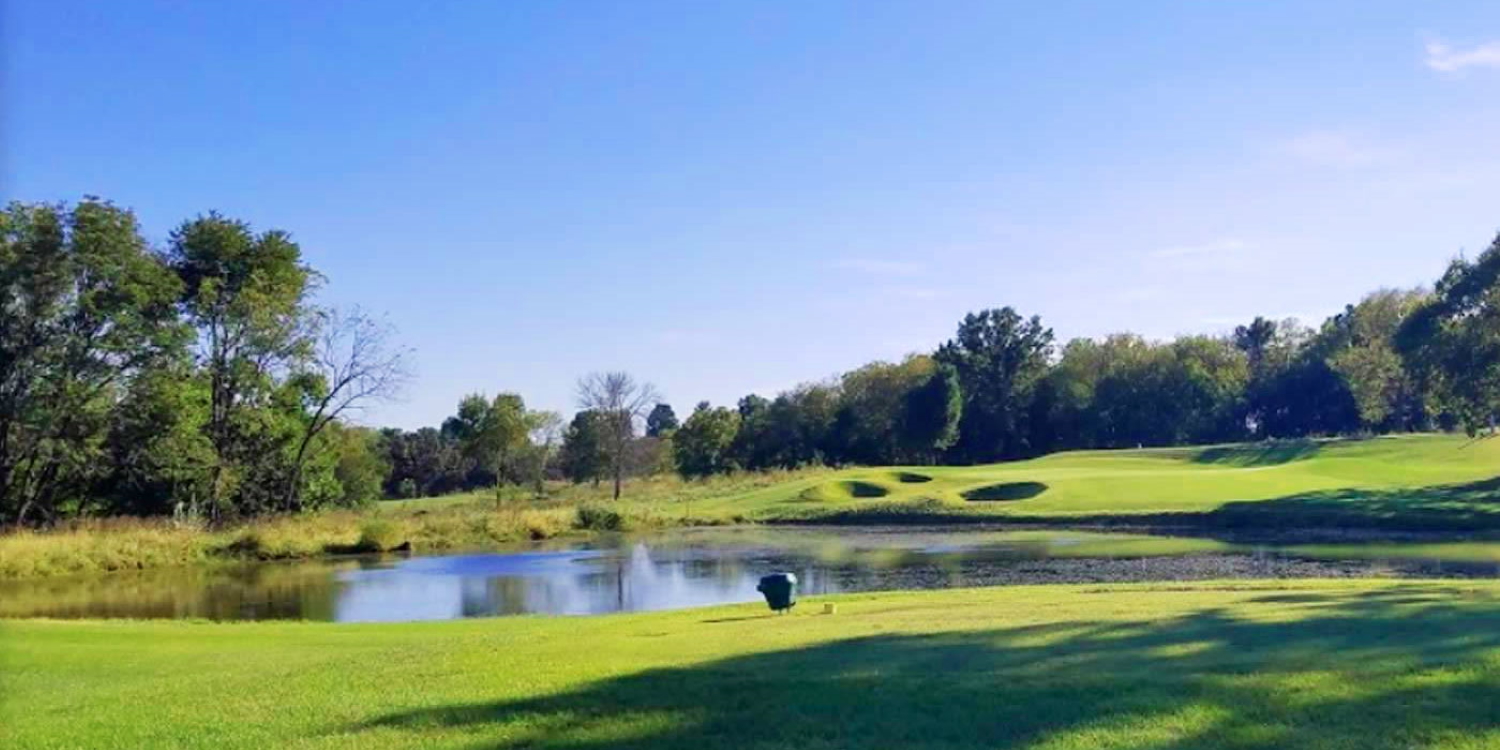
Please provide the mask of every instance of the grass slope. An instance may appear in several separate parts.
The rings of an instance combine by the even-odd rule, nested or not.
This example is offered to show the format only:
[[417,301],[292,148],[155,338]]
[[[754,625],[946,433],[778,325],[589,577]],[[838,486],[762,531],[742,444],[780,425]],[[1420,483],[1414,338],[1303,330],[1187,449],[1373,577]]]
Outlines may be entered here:
[[1228,526],[1291,526],[1356,525],[1454,529],[1500,529],[1500,440],[1475,440],[1453,435],[1415,435],[1357,440],[1298,441],[1189,448],[1065,452],[1027,461],[968,467],[911,467],[851,470],[716,499],[701,506],[709,511],[731,507],[760,520],[882,521],[980,518],[1037,521],[1167,521]]
[[516,487],[497,499],[494,492],[381,503],[370,509],[255,520],[239,527],[212,531],[162,520],[85,522],[45,533],[0,533],[0,579],[167,566],[235,559],[284,559],[314,557],[364,546],[372,523],[383,530],[377,537],[391,542],[410,541],[421,551],[486,547],[597,529],[581,509],[606,505],[625,527],[642,528],[760,522],[872,523],[982,521],[1074,524],[1111,522],[1257,528],[1380,527],[1410,530],[1500,531],[1500,439],[1474,440],[1452,435],[1416,435],[1358,440],[1300,441],[1187,448],[1068,452],[1027,461],[968,467],[889,467],[835,471],[821,468],[731,475],[690,482],[669,475],[632,480],[621,503],[609,501],[609,486],[555,484],[541,500]]
[[1285,584],[1003,588],[840,597],[838,615],[814,614],[811,604],[787,617],[770,616],[757,606],[590,618],[525,618],[389,625],[257,623],[0,621],[0,743],[10,748],[195,747],[667,748],[1020,747],[1053,750],[1092,748],[1479,748],[1500,746],[1500,584],[1305,581]]

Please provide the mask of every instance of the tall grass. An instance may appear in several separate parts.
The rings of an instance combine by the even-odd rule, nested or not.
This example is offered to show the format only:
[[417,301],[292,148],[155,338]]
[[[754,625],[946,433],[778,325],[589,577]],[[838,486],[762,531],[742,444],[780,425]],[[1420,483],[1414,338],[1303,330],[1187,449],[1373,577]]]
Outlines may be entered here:
[[546,539],[572,533],[731,523],[745,520],[726,499],[797,479],[827,473],[822,469],[727,475],[693,482],[666,475],[632,480],[623,499],[615,503],[609,485],[550,484],[540,498],[531,490],[514,487],[435,498],[381,502],[359,510],[332,511],[263,518],[220,529],[166,519],[110,519],[75,521],[47,531],[12,531],[0,535],[0,578],[18,578],[185,565],[216,561],[305,559],[329,554],[386,551],[408,542],[418,551],[477,548],[521,541]]

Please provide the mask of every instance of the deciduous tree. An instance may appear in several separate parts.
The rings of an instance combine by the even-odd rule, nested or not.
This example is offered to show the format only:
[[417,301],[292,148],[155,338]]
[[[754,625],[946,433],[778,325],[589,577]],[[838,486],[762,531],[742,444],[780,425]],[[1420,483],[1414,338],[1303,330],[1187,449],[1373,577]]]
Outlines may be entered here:
[[678,420],[671,406],[665,403],[657,403],[646,418],[646,436],[654,438],[669,437],[679,426]]
[[953,367],[958,374],[965,400],[958,444],[953,448],[958,458],[973,462],[1025,456],[1031,452],[1032,400],[1037,384],[1047,372],[1052,350],[1053,332],[1043,326],[1039,317],[1023,318],[1011,307],[969,313],[961,322],[955,337],[941,346],[935,356],[938,362]]
[[0,215],[0,521],[28,522],[33,516],[54,519],[63,503],[86,503],[92,481],[107,472],[102,442],[113,406],[136,374],[169,357],[186,339],[173,310],[180,284],[160,257],[147,248],[132,213],[90,197],[75,206],[11,203]]
[[604,448],[614,482],[613,497],[617,500],[621,495],[626,469],[631,457],[631,443],[635,435],[637,420],[644,420],[650,407],[661,400],[652,384],[638,382],[628,372],[617,371],[589,374],[577,383],[578,404],[585,410],[598,413],[605,419]]
[[281,489],[291,468],[288,448],[302,432],[297,416],[285,412],[301,400],[301,388],[284,388],[286,376],[301,366],[313,352],[311,293],[317,276],[302,261],[301,250],[286,232],[275,230],[257,233],[247,223],[211,213],[181,224],[169,237],[169,258],[184,287],[182,309],[198,336],[197,358],[209,384],[210,407],[206,429],[215,457],[209,482],[209,515],[216,520],[231,511],[251,513],[267,510],[272,497],[285,499]]
[[713,408],[706,402],[701,402],[674,436],[673,444],[675,460],[679,473],[688,478],[698,478],[729,471],[734,467],[732,456],[732,446],[740,427],[740,416],[738,412],[724,407]]

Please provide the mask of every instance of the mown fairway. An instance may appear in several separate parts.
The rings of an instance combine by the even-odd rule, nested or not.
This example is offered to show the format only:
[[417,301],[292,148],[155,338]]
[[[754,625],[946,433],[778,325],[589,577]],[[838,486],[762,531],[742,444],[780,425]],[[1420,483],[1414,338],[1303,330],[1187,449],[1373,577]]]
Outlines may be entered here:
[[861,520],[973,516],[1056,521],[1168,516],[1177,521],[1243,526],[1367,525],[1412,528],[1482,529],[1500,527],[1500,439],[1473,439],[1451,435],[1418,435],[1357,440],[1301,441],[1186,448],[1069,452],[1026,461],[970,467],[918,467],[848,470],[698,503],[705,512],[732,508],[760,519]]
[[844,597],[831,617],[810,601],[789,617],[770,616],[759,606],[592,618],[519,618],[385,626],[28,621],[5,621],[0,726],[7,748],[84,747],[827,748],[831,747],[1024,748],[1479,748],[1500,745],[1500,584],[1309,582],[1279,584],[1094,587],[1023,587]]

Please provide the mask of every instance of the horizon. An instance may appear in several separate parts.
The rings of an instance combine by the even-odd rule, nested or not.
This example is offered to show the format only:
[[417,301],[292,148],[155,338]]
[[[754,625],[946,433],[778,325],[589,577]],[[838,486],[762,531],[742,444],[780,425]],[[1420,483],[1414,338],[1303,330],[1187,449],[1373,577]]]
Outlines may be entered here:
[[1130,331],[1152,339],[1226,332],[1258,315],[1315,326],[1372,290],[1430,285],[1458,253],[1483,250],[1500,224],[1484,197],[1499,185],[1500,138],[1487,126],[1500,63],[1500,9],[1476,2],[1441,8],[1340,3],[1233,8],[1077,6],[1016,12],[983,4],[785,7],[672,5],[596,7],[585,17],[562,8],[448,5],[430,14],[397,3],[363,6],[359,24],[330,7],[9,4],[3,8],[5,106],[0,188],[6,201],[74,201],[90,193],[135,210],[147,237],[160,245],[175,224],[209,210],[293,234],[309,263],[328,278],[321,301],[384,313],[416,353],[417,373],[403,401],[374,408],[363,423],[408,428],[439,425],[466,393],[519,392],[531,407],[572,414],[574,381],[592,371],[622,369],[656,385],[681,416],[702,399],[721,405],[937,347],[967,312],[1008,305],[1054,329],[1058,342]]

